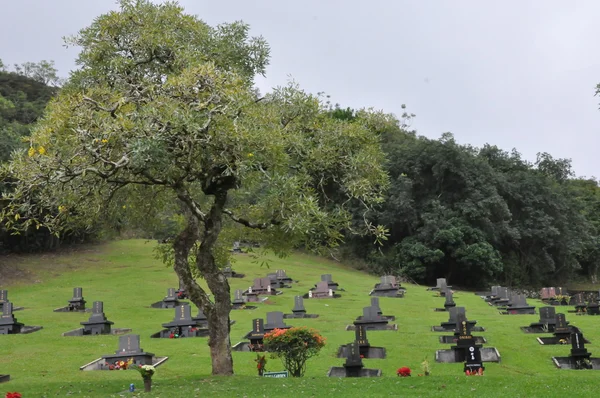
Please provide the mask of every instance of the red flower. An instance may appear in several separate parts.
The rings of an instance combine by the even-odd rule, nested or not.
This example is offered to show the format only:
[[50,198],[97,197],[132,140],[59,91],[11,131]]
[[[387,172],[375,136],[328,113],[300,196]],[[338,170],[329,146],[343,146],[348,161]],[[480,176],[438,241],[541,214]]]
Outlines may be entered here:
[[171,333],[169,336],[170,339],[173,339],[175,337],[174,333]]
[[362,354],[360,354],[360,357],[361,359],[364,358],[366,357]]
[[22,398],[22,395],[18,392],[7,392],[5,397],[8,398]]
[[411,376],[411,372],[410,368],[406,367],[402,367],[397,370],[397,375],[403,377],[407,377]]

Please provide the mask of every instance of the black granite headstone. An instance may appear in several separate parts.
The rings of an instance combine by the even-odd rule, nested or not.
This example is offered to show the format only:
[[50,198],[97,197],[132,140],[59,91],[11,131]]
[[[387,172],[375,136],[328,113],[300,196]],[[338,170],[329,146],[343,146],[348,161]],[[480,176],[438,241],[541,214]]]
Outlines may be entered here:
[[95,301],[92,308],[92,313],[90,317],[87,322],[80,322],[83,327],[84,331],[82,332],[85,334],[97,335],[102,334],[111,334],[111,325],[115,323],[108,321],[103,311],[103,301]]
[[14,318],[13,311],[13,305],[10,301],[6,301],[3,306],[2,310],[2,314],[0,318],[0,334],[15,334],[20,333],[24,325],[18,322],[16,318]]
[[295,296],[294,299],[294,307],[292,310],[293,314],[305,314],[306,312],[303,301],[303,297],[301,296]]

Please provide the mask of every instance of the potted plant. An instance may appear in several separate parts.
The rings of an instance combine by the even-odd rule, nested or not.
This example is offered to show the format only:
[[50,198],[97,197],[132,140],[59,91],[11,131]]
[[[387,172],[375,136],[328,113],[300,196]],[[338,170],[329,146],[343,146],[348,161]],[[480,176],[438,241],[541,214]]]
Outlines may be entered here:
[[258,375],[260,376],[264,376],[263,375],[266,370],[266,365],[267,361],[265,355],[256,354],[258,355],[254,361],[258,364],[256,366],[258,371]]

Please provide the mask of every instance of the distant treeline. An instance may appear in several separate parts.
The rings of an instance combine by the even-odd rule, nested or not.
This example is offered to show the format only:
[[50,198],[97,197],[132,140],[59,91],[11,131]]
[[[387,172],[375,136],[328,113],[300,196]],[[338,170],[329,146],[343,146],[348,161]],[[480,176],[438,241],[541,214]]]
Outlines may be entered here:
[[[600,191],[596,179],[575,178],[568,159],[555,159],[547,153],[539,153],[535,164],[524,160],[517,151],[507,152],[489,144],[481,148],[458,144],[448,132],[437,140],[418,136],[404,124],[399,124],[380,132],[384,149],[388,156],[387,166],[392,182],[387,198],[377,213],[368,215],[374,224],[385,224],[389,229],[389,239],[384,247],[375,248],[371,241],[348,235],[346,248],[352,255],[366,260],[373,272],[402,274],[421,282],[433,283],[437,277],[447,277],[451,283],[463,286],[481,286],[493,281],[514,286],[539,286],[565,282],[574,277],[581,276],[594,282],[600,261]],[[355,114],[351,109],[337,109],[332,112],[333,117],[352,119]],[[405,113],[402,118],[409,120],[412,116]],[[356,217],[363,217],[358,208]]]

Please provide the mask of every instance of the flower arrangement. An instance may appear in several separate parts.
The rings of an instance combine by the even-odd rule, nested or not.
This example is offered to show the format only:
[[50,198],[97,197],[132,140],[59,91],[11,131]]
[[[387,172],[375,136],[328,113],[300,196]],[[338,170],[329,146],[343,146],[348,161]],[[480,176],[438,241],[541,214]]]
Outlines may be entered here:
[[107,365],[109,370],[127,370],[133,363],[133,358],[130,358],[130,359],[126,361],[122,360],[118,360],[113,363],[104,362],[106,367]]
[[467,369],[465,372],[465,375],[470,376],[483,376],[483,368],[479,368],[478,370],[471,370]]
[[325,340],[316,330],[305,327],[295,327],[288,329],[275,329],[264,335],[264,349],[272,353],[273,357],[277,357],[281,358],[285,368],[294,377],[302,377],[306,369],[306,361],[310,358],[318,354],[325,344]]
[[141,365],[137,366],[132,366],[131,369],[138,371],[142,377],[143,380],[151,380],[156,371],[154,366],[150,365]]
[[7,392],[5,396],[5,398],[22,398],[22,395],[18,392]]
[[429,376],[431,373],[431,369],[429,361],[425,358],[423,362],[421,364],[421,368],[425,376]]
[[410,377],[411,375],[411,369],[407,367],[402,367],[397,370],[397,376],[404,377]]
[[251,342],[248,346],[250,350],[250,351],[257,352],[261,352],[265,351],[264,346],[264,344],[256,343],[258,344],[251,344]]
[[257,356],[255,360],[254,360],[257,364],[256,366],[258,371],[258,375],[260,376],[264,375],[263,374],[266,370],[266,366],[267,360],[265,356],[265,355],[260,356],[262,355],[257,354]]

